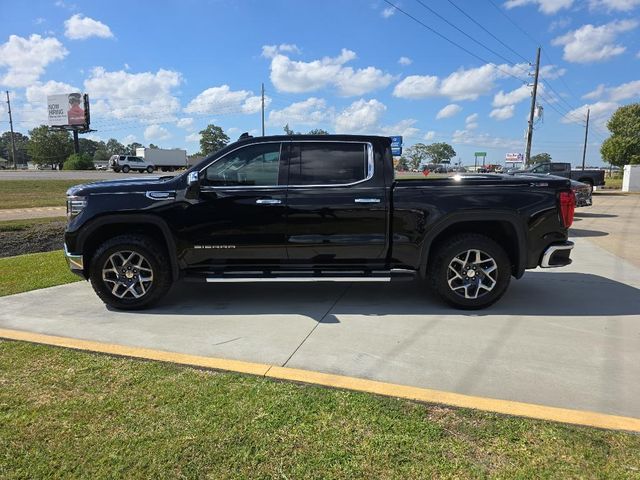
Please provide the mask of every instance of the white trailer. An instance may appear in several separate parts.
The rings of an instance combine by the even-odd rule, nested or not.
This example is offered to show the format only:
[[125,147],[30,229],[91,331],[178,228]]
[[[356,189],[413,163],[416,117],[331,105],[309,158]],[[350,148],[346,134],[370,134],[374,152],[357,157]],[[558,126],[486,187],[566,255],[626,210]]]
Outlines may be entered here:
[[187,167],[187,154],[186,150],[180,149],[168,149],[136,148],[136,156],[143,158],[145,162],[154,166],[156,170],[169,171]]

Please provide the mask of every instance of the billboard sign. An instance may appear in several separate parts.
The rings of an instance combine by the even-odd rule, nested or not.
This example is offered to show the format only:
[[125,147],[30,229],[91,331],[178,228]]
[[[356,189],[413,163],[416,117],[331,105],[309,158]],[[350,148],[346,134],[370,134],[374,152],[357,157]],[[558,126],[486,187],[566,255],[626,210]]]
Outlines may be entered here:
[[87,128],[89,123],[88,100],[88,96],[77,92],[75,93],[51,95],[47,97],[48,111],[48,124],[51,126],[78,127]]
[[400,156],[402,155],[402,151],[403,137],[401,136],[392,136],[388,138],[392,139],[391,140],[391,147],[392,155],[395,156]]
[[486,157],[487,153],[485,152],[475,152],[474,155],[476,157]]
[[505,161],[515,163],[523,162],[524,157],[522,153],[507,153],[505,156]]

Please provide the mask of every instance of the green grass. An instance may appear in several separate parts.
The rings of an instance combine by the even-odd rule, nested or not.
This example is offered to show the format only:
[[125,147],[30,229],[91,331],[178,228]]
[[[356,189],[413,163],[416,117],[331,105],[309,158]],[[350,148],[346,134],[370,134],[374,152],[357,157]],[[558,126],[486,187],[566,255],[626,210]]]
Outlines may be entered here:
[[[621,189],[622,187],[622,177],[614,177],[612,178],[605,178],[605,188],[617,189]],[[597,187],[600,188],[602,187]]]
[[48,217],[44,218],[24,219],[14,220],[0,221],[0,232],[12,232],[23,231],[28,229],[35,225],[39,225],[51,223],[56,222],[66,221],[66,217]]
[[37,253],[4,258],[0,258],[0,296],[3,296],[77,281],[81,278],[70,272],[63,255],[62,251],[51,251],[53,252]]
[[272,381],[262,378],[207,371],[161,363],[140,361],[11,341],[0,341],[0,477],[4,479],[23,478],[346,478],[631,478],[640,476],[640,436],[422,404],[361,393]]
[[0,180],[0,190],[1,194],[0,209],[7,209],[37,207],[52,206],[64,206],[66,200],[65,193],[68,188],[74,185],[88,182],[88,180]]

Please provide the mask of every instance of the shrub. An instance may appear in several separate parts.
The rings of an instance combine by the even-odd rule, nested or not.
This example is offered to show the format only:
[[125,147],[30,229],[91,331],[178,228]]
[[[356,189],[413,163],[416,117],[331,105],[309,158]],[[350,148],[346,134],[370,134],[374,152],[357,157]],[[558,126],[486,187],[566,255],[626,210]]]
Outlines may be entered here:
[[63,168],[65,170],[90,170],[94,169],[93,161],[89,155],[85,153],[80,154],[71,154],[68,158],[64,163]]

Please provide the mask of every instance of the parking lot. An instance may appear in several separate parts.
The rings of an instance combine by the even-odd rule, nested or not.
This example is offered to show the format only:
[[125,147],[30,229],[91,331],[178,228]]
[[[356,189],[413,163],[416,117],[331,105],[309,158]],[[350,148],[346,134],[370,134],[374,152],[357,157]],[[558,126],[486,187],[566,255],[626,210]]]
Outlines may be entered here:
[[469,313],[450,309],[425,290],[421,284],[403,283],[376,286],[355,284],[275,285],[235,284],[214,286],[191,284],[178,285],[159,307],[143,312],[108,311],[84,282],[0,298],[0,327],[110,343],[317,371],[505,400],[510,400],[640,418],[640,286],[640,272],[634,245],[628,242],[630,229],[637,228],[640,196],[596,195],[594,207],[579,211],[574,231],[574,264],[563,269],[529,271],[522,280],[514,281],[504,299],[488,310]]

